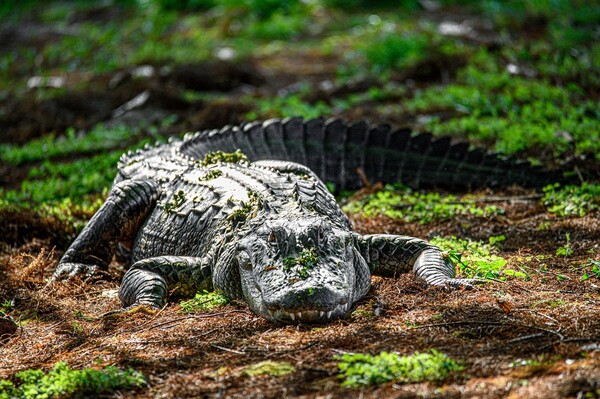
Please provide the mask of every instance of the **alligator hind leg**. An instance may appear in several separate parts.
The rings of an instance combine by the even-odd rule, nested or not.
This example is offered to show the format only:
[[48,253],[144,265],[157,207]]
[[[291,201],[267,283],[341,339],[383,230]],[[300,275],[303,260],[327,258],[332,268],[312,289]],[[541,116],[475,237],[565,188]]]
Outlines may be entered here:
[[473,288],[473,284],[483,282],[476,279],[456,279],[454,266],[439,248],[426,241],[414,237],[382,234],[359,236],[358,244],[362,255],[366,260],[373,274],[388,277],[392,277],[399,273],[405,273],[412,270],[418,276],[424,279],[428,284],[436,286],[444,286],[454,288]]
[[91,274],[97,269],[106,270],[113,256],[118,241],[131,239],[136,233],[139,227],[153,208],[158,196],[158,187],[156,183],[150,180],[124,180],[113,186],[105,202],[71,245],[65,253],[53,275],[52,280],[83,274]]
[[174,256],[160,256],[141,260],[133,264],[126,273],[119,289],[119,297],[122,303],[126,308],[138,305],[149,305],[156,308],[162,307],[166,302],[168,290],[173,289],[178,289],[180,293],[186,296],[190,296],[198,290],[204,288],[209,289],[212,283],[211,276],[211,269],[202,258],[196,257]]

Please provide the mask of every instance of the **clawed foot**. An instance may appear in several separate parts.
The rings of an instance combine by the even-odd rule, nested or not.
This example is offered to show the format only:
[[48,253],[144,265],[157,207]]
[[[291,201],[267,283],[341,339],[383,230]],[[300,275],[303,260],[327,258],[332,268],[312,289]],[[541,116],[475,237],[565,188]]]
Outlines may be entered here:
[[95,274],[98,269],[98,267],[94,265],[90,265],[78,263],[72,263],[68,262],[59,264],[54,273],[50,281],[65,280],[71,279],[76,276],[81,276],[84,278],[88,278]]
[[445,287],[448,289],[466,289],[470,290],[475,288],[475,285],[483,284],[487,282],[486,280],[478,279],[467,279],[453,278],[445,281]]

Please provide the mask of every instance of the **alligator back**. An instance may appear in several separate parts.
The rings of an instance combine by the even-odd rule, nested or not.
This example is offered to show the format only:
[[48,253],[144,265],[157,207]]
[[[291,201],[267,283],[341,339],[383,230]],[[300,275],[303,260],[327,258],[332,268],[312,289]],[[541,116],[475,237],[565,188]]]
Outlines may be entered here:
[[182,156],[201,160],[207,153],[218,150],[228,152],[240,149],[252,161],[269,159],[291,161],[305,165],[315,172],[323,181],[333,183],[338,190],[359,188],[365,184],[358,171],[361,170],[370,182],[394,183],[399,182],[414,188],[427,187],[438,187],[448,189],[464,189],[482,187],[503,187],[513,185],[529,187],[539,187],[557,180],[556,174],[531,165],[527,162],[505,157],[479,149],[473,149],[465,142],[453,143],[449,137],[434,138],[430,133],[414,134],[408,129],[393,129],[388,125],[371,126],[364,121],[346,122],[339,119],[324,120],[320,118],[305,121],[301,118],[289,118],[282,120],[273,119],[263,122],[251,122],[236,126],[226,126],[219,130],[208,130],[186,135],[180,148]]
[[133,246],[132,257],[134,261],[163,255],[196,256],[206,252],[215,238],[225,238],[243,215],[260,213],[263,219],[273,215],[296,217],[326,217],[336,228],[349,229],[350,225],[347,217],[340,209],[331,193],[312,171],[301,165],[289,162],[271,161],[248,162],[243,155],[239,154],[240,159],[235,161],[214,160],[206,162],[184,153],[188,141],[173,140],[166,144],[161,144],[124,155],[120,160],[118,180],[154,180],[160,187],[160,194],[156,205],[137,234]]

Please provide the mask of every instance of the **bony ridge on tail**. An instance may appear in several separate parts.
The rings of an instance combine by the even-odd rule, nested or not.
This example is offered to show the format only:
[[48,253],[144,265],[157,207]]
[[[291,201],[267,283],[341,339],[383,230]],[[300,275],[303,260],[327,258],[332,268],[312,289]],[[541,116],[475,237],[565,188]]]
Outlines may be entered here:
[[105,202],[65,253],[52,278],[57,279],[107,269],[118,243],[131,242],[131,264],[119,288],[119,298],[125,307],[144,305],[161,308],[172,290],[191,293],[204,289],[215,289],[229,297],[244,300],[254,312],[274,322],[326,322],[346,315],[369,290],[371,275],[391,276],[412,271],[432,286],[471,288],[475,280],[455,278],[454,267],[439,248],[419,238],[384,234],[362,235],[352,231],[350,222],[322,181],[333,182],[338,189],[358,188],[361,179],[354,171],[360,167],[374,180],[386,182],[400,181],[415,186],[437,186],[454,187],[513,184],[529,185],[546,178],[546,172],[457,144],[452,145],[448,139],[433,140],[430,134],[412,135],[406,130],[393,131],[386,125],[371,127],[364,122],[349,123],[339,120],[289,118],[250,123],[187,135],[182,139],[124,154],[119,163],[118,174]]

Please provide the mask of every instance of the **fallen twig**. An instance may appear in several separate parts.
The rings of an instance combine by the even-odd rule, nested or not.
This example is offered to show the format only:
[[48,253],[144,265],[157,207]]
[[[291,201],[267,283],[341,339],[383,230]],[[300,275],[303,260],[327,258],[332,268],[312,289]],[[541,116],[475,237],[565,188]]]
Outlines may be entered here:
[[213,317],[235,313],[246,313],[242,310],[230,310],[232,311],[213,313],[207,314],[193,315],[189,315],[166,321],[149,326],[145,328],[140,328],[141,326],[136,329],[125,330],[118,333],[137,333],[147,331],[156,328],[186,320],[191,319],[200,319]]
[[518,323],[504,322],[480,321],[458,321],[452,322],[430,324],[412,327],[412,328],[417,329],[432,327],[446,327],[454,325],[490,325],[501,326],[516,327],[520,327],[542,331],[558,336],[561,341],[565,340],[564,336],[557,331],[552,330],[541,327]]
[[211,344],[212,347],[225,351],[237,354],[246,354],[246,352],[228,348],[220,346],[215,344]]

